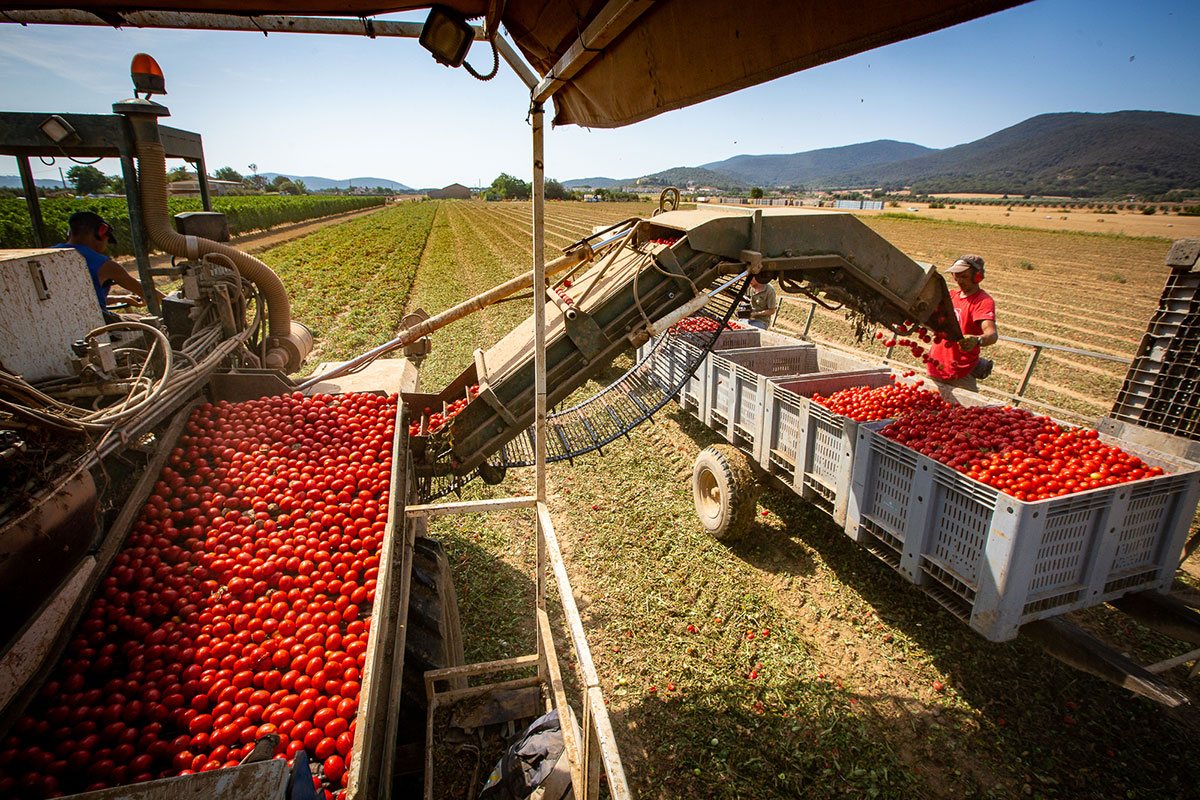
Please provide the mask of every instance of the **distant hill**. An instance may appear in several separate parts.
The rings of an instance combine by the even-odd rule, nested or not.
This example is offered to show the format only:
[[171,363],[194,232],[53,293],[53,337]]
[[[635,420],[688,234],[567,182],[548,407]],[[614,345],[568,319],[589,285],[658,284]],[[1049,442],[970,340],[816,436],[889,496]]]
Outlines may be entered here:
[[701,186],[709,186],[725,190],[738,190],[751,188],[751,183],[727,173],[699,167],[677,167],[660,172],[644,176],[634,181],[625,181],[625,185],[636,184],[643,186],[668,186],[685,187],[690,185]]
[[1123,111],[1102,114],[1073,112],[1040,115],[976,141],[902,161],[828,173],[824,181],[827,186],[900,188],[907,185],[919,192],[954,192],[965,191],[1090,197],[1159,194],[1178,189],[1200,190],[1200,116],[1148,111]]
[[589,178],[574,179],[561,182],[564,188],[568,189],[591,188],[595,189],[608,188],[623,183],[622,180],[603,177],[593,177]]
[[[0,188],[22,188],[22,183],[19,175],[0,175]],[[62,181],[58,179],[41,179],[35,178],[34,182],[37,187],[49,189],[63,189]]]
[[[413,192],[412,188],[393,180],[373,177],[358,177],[338,180],[315,176],[302,176],[283,174],[288,179],[294,181],[298,179],[303,181],[307,190],[316,191],[328,189],[347,189],[351,187],[365,187],[370,188],[381,187],[401,192]],[[269,181],[273,181],[281,173],[266,172],[258,173]]]
[[[634,179],[615,180],[608,184],[625,188],[669,186],[712,186],[720,190],[741,191],[757,186],[766,189],[802,187],[807,190],[882,188],[895,191],[909,188],[918,193],[972,192],[1025,195],[1094,197],[1155,196],[1178,190],[1200,195],[1200,116],[1151,111],[1121,111],[1108,113],[1066,112],[1037,116],[973,142],[941,150],[889,139],[790,154],[741,155],[695,167],[677,167]],[[609,179],[565,180],[567,188]]]
[[889,140],[880,140],[840,147],[821,149],[786,155],[740,155],[722,161],[705,164],[701,167],[731,176],[750,185],[766,187],[805,186],[828,175],[860,170],[868,167],[904,161],[937,151],[920,145]]

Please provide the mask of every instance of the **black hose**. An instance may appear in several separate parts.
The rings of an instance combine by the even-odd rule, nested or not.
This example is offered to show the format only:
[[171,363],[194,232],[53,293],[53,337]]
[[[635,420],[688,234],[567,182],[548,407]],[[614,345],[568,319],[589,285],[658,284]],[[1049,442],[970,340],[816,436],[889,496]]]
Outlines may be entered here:
[[492,80],[498,73],[499,60],[498,51],[493,41],[489,40],[492,48],[493,58],[493,67],[490,73],[486,75],[482,75],[475,70],[468,62],[464,61],[463,66],[472,76],[484,82]]

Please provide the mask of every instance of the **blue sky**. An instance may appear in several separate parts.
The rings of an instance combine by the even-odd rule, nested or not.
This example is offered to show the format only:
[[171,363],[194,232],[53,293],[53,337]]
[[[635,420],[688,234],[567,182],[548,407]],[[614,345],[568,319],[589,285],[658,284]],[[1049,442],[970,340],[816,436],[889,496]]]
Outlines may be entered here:
[[[274,34],[126,30],[1,24],[0,35],[0,110],[109,114],[112,103],[131,95],[127,66],[134,52],[154,54],[166,73],[170,125],[202,133],[210,170],[221,166],[336,178],[371,176],[391,178],[415,187],[488,183],[503,170],[527,179],[531,176],[526,89],[506,67],[488,84],[439,65],[414,41]],[[1200,49],[1194,43],[1200,24],[1200,4],[1193,0],[1122,2],[1111,0],[1040,0],[939,32],[855,56],[616,130],[547,129],[546,175],[563,180],[590,176],[632,177],[676,166],[693,166],[741,154],[790,153],[889,138],[939,148],[970,142],[1044,112],[1140,109],[1200,114]],[[490,67],[490,51],[479,45],[468,59],[482,71]],[[71,163],[43,165],[33,161],[38,177],[55,177]],[[0,174],[16,174],[16,160],[0,156]],[[116,163],[101,162],[104,172],[116,174]]]

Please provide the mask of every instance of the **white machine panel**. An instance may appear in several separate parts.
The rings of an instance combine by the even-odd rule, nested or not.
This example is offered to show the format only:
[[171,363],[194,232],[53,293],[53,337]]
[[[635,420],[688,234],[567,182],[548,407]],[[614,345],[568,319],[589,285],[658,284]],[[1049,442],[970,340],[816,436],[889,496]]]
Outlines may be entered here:
[[70,363],[72,357],[71,344],[104,323],[92,282],[83,256],[71,249],[0,250],[0,366],[31,381],[72,374]]

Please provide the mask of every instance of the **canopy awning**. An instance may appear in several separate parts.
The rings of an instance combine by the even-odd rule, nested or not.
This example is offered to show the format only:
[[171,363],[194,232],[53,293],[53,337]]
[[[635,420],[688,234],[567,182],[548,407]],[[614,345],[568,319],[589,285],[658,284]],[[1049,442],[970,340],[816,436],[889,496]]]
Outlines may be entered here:
[[[501,25],[525,59],[543,79],[534,95],[555,98],[554,123],[606,128],[617,127],[854,54],[947,27],[1027,2],[1023,0],[732,0],[447,0],[441,3],[472,19],[484,19],[489,32]],[[123,12],[162,11],[217,14],[363,17],[430,7],[430,3],[393,0],[156,0],[146,3],[99,0],[32,1],[0,0],[0,11],[69,8],[88,11],[113,25],[121,25]]]

